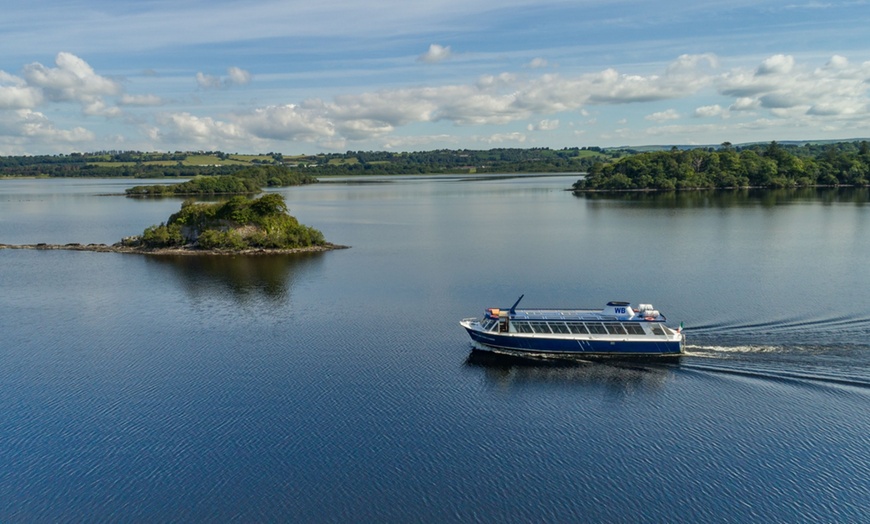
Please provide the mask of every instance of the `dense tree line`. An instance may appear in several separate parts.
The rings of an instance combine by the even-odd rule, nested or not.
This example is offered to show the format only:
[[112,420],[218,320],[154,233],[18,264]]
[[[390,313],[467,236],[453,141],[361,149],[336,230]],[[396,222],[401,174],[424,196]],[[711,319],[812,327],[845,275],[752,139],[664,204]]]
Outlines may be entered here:
[[167,222],[148,227],[142,235],[124,239],[123,243],[128,246],[160,248],[189,246],[209,250],[219,249],[235,251],[254,248],[275,249],[288,249],[326,244],[322,232],[299,223],[297,219],[289,214],[283,196],[271,192],[257,199],[250,199],[244,196],[236,196],[223,203],[196,203],[192,200],[184,201],[179,212],[170,216]]
[[138,178],[156,178],[169,177],[186,178],[203,175],[210,175],[214,176],[231,174],[247,167],[232,165],[186,165],[182,164],[170,165],[137,164],[97,165],[84,162],[57,162],[17,164],[9,161],[6,165],[0,166],[0,176],[51,177],[83,177],[106,178],[115,177]]
[[[260,165],[270,164],[285,165],[315,176],[369,174],[381,175],[404,174],[539,172],[562,172],[585,171],[596,162],[617,157],[625,153],[620,151],[606,151],[596,147],[554,149],[545,148],[499,148],[487,150],[441,150],[400,153],[381,151],[350,151],[339,153],[287,157],[273,152],[259,158],[246,159],[246,163]],[[0,176],[103,177],[157,178],[232,175],[247,167],[236,162],[221,163],[232,159],[232,155],[219,151],[162,153],[129,151],[101,151],[92,153],[74,153],[69,155],[0,157]],[[187,161],[190,156],[213,157],[215,161],[193,165]]]
[[870,144],[864,141],[821,145],[781,145],[775,142],[765,145],[754,145],[736,149],[727,143],[718,148],[660,151],[634,154],[609,163],[597,163],[590,168],[587,176],[574,184],[575,190],[623,190],[642,189],[665,190],[684,189],[753,187],[776,188],[823,185],[866,185],[870,179]]

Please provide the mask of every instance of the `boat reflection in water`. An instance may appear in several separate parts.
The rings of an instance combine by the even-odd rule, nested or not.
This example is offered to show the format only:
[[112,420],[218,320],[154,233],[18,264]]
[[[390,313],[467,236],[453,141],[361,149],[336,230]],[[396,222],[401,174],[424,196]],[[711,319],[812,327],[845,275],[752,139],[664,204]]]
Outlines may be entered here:
[[639,392],[659,392],[675,375],[675,371],[679,369],[681,357],[672,357],[664,361],[660,358],[618,357],[597,357],[580,359],[574,358],[556,359],[551,357],[539,358],[503,354],[473,348],[465,362],[466,367],[482,369],[486,380],[502,388],[509,388],[545,384],[582,387],[601,388],[621,396]]

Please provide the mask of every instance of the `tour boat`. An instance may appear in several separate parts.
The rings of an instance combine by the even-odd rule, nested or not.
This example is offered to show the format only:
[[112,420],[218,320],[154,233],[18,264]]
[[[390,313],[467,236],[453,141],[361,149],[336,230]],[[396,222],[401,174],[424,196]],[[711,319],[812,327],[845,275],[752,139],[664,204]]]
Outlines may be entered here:
[[665,325],[666,317],[650,304],[641,304],[634,309],[629,302],[609,301],[603,309],[516,309],[523,295],[514,304],[510,309],[486,308],[483,318],[466,318],[459,323],[468,332],[476,348],[500,353],[549,356],[662,356],[682,354],[684,338],[682,327],[674,329]]

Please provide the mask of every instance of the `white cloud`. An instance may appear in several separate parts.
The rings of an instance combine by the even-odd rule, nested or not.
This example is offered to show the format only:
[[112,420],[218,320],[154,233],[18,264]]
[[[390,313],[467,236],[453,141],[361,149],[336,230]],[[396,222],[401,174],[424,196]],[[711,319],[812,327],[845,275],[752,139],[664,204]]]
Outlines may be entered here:
[[847,58],[839,55],[834,55],[829,61],[826,65],[827,68],[832,69],[836,69],[838,70],[847,68],[849,66],[849,62]]
[[533,124],[529,124],[527,127],[528,131],[550,131],[558,129],[560,126],[560,121],[557,119],[545,119]]
[[76,101],[90,104],[97,97],[109,95],[118,95],[121,91],[121,85],[116,81],[96,74],[89,64],[80,58],[70,53],[62,52],[57,55],[54,68],[48,67],[36,62],[24,66],[24,77],[30,86],[42,89],[43,93],[50,99],[58,101]]
[[251,82],[252,76],[249,72],[240,68],[236,67],[229,67],[228,70],[228,77],[227,82],[231,84],[238,85],[245,85]]
[[693,113],[695,117],[714,117],[721,116],[723,117],[727,115],[727,111],[718,104],[714,104],[712,105],[702,106],[695,109]]
[[291,104],[259,108],[251,112],[233,116],[233,120],[239,128],[256,137],[268,139],[293,141],[316,142],[329,139],[333,139],[336,135],[335,127],[331,121],[325,117],[323,104],[319,101],[312,101],[302,106]]
[[11,137],[30,143],[55,143],[72,144],[90,141],[95,138],[93,133],[81,127],[77,127],[70,129],[58,129],[43,113],[26,109],[22,109],[0,114],[0,135]]
[[42,92],[38,89],[27,85],[23,79],[0,70],[0,109],[18,109],[33,108],[40,104],[43,99]]
[[218,89],[230,87],[236,85],[245,85],[250,83],[252,79],[252,75],[246,70],[234,66],[227,68],[227,77],[222,77],[206,74],[198,71],[195,77],[198,87],[202,89]]
[[520,95],[516,93],[503,93],[481,92],[475,91],[467,86],[458,86],[437,92],[437,97],[431,100],[437,104],[437,108],[433,113],[437,120],[448,120],[458,125],[499,125],[530,117],[533,111],[523,106]]
[[417,60],[420,62],[429,63],[435,63],[443,61],[451,57],[452,53],[450,46],[442,46],[438,44],[431,44],[426,52],[419,56]]
[[808,115],[821,116],[848,116],[868,113],[868,106],[866,101],[862,103],[846,99],[840,100],[822,100],[811,106],[807,111]]
[[718,64],[715,56],[708,54],[701,55],[683,55],[669,65],[663,75],[624,75],[611,68],[596,74],[586,75],[580,79],[585,88],[592,92],[590,103],[623,103],[652,101],[683,97],[696,92],[711,83],[712,78],[706,67],[715,68]]
[[94,98],[94,99],[82,104],[82,110],[85,115],[92,116],[117,117],[122,115],[122,112],[120,108],[114,106],[110,106],[105,103],[102,98]]
[[517,82],[517,75],[505,72],[498,75],[482,75],[478,80],[476,86],[482,89],[490,89],[500,87],[509,87],[513,85]]
[[246,138],[245,130],[234,124],[215,120],[210,117],[200,117],[185,112],[162,115],[158,118],[159,122],[169,129],[169,137],[183,137],[198,143],[209,144],[215,143],[220,140],[227,140],[231,141]]
[[824,67],[813,70],[797,64],[793,57],[785,55],[775,55],[766,59],[752,72],[739,69],[727,73],[720,78],[718,89],[721,94],[739,97],[732,106],[732,110],[766,109],[779,118],[796,118],[804,116],[850,117],[868,113],[867,85],[870,80],[870,67],[867,63],[856,66],[851,65],[847,59],[835,54]]
[[692,78],[697,76],[697,72],[705,67],[713,69],[718,68],[719,64],[718,57],[711,53],[705,53],[701,54],[683,54],[667,66],[666,75],[671,78],[678,78],[687,77],[691,80]]
[[333,102],[326,104],[316,101],[307,105],[316,111],[321,104],[323,112],[330,118],[337,121],[368,120],[376,120],[395,126],[408,124],[414,122],[425,122],[434,120],[440,105],[452,95],[460,97],[467,96],[474,92],[473,86],[459,89],[449,86],[437,88],[410,88],[380,91],[355,95],[342,95],[335,98]]
[[739,97],[729,108],[729,110],[734,111],[744,111],[756,109],[760,105],[758,100],[754,98],[750,97]]
[[53,102],[78,102],[81,106],[84,115],[91,116],[118,117],[123,113],[120,109],[106,102],[105,97],[119,95],[122,91],[121,84],[117,81],[97,74],[87,62],[71,53],[61,52],[56,55],[55,63],[56,67],[48,67],[36,62],[24,66],[23,70],[26,87],[18,87],[19,93],[4,93],[0,87],[0,105],[3,98],[9,98],[17,94],[20,107],[35,107],[47,100]]
[[159,106],[164,103],[162,99],[155,95],[132,95],[124,94],[119,98],[118,103],[119,105],[132,106]]
[[778,75],[787,74],[791,72],[794,66],[794,58],[791,56],[779,54],[770,57],[764,60],[760,66],[756,70],[756,75],[760,76],[773,74]]
[[672,109],[667,110],[653,113],[649,115],[645,116],[645,119],[651,121],[659,123],[667,121],[679,119],[680,115],[676,110]]
[[340,123],[337,127],[337,131],[343,136],[350,140],[362,140],[379,137],[390,133],[395,130],[393,126],[382,121],[367,119],[355,119]]
[[547,60],[539,57],[536,57],[527,64],[527,67],[533,69],[538,69],[546,67],[548,64]]

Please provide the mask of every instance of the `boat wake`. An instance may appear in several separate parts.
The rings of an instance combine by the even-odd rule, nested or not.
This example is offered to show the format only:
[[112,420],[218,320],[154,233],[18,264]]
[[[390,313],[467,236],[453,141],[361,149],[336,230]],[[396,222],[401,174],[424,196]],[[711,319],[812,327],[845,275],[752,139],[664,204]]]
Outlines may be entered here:
[[738,321],[696,325],[691,326],[691,332],[701,335],[713,335],[722,333],[735,334],[770,335],[797,333],[804,333],[810,335],[841,333],[870,334],[870,317],[858,318],[848,315],[839,315],[827,317],[791,317],[767,320],[760,322],[744,322]]
[[848,388],[865,394],[870,392],[870,376],[856,372],[834,368],[774,368],[767,366],[742,366],[718,365],[713,363],[697,361],[688,363],[684,361],[680,367],[680,371],[756,379],[805,386],[818,386],[842,388]]
[[823,343],[793,343],[785,341],[781,343],[755,344],[748,344],[737,338],[713,341],[707,343],[685,344],[684,349],[684,356],[714,359],[722,359],[735,358],[742,355],[750,356],[755,355],[779,355],[811,362],[807,359],[850,359],[858,358],[858,362],[870,360],[870,345],[863,343],[858,344],[833,342]]
[[740,353],[779,353],[788,351],[785,346],[769,345],[737,345],[733,346],[719,345],[696,345],[688,344],[684,346],[684,355],[689,356],[715,358],[723,358],[729,354]]

